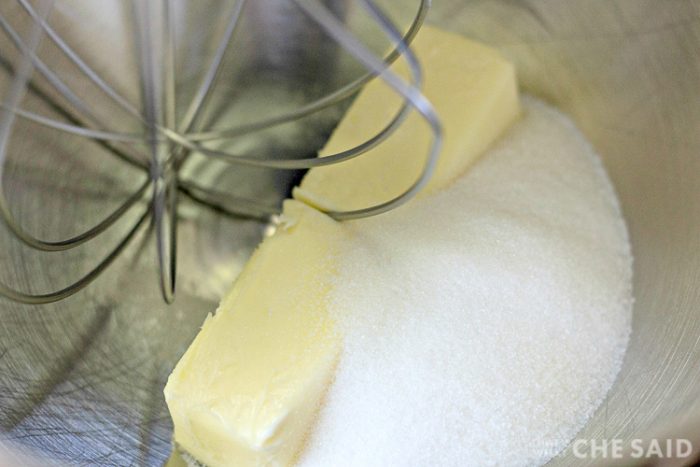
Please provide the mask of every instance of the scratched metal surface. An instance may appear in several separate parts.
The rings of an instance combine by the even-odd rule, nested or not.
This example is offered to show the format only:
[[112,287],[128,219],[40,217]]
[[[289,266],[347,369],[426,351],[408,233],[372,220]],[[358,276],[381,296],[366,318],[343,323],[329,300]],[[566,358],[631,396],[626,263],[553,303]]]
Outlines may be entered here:
[[[633,336],[622,373],[606,402],[580,436],[629,438],[671,429],[700,440],[695,420],[700,409],[700,168],[700,1],[688,0],[436,0],[429,21],[495,45],[517,64],[523,88],[556,104],[571,113],[602,154],[619,193],[631,233],[635,257],[635,315]],[[169,454],[171,427],[161,393],[167,374],[261,236],[261,224],[229,218],[183,203],[179,288],[175,305],[163,305],[156,285],[153,240],[144,236],[88,290],[64,302],[42,307],[24,306],[0,299],[0,430],[4,439],[47,456],[80,465],[161,465]],[[245,33],[240,35],[212,113],[213,124],[262,115],[312,99],[359,72],[282,1],[262,0],[247,15]],[[5,174],[6,191],[23,226],[42,237],[57,238],[79,231],[124,197],[139,182],[138,175],[115,161],[97,145],[20,123],[11,141],[11,160]],[[96,2],[59,1],[50,21],[131,102],[139,101],[137,76],[118,0]],[[37,292],[56,287],[83,270],[123,234],[128,221],[78,252],[45,255],[28,251],[0,227],[0,279]],[[178,96],[186,103],[222,23],[215,13],[220,2],[208,0],[183,17],[187,37]],[[338,108],[308,122],[287,127],[253,140],[235,141],[233,148],[255,149],[260,155],[312,153],[338,118]],[[226,189],[275,201],[295,178],[267,172],[225,168],[203,163],[193,168],[193,175]],[[134,124],[78,77],[73,81],[86,97],[103,103],[102,111],[121,131],[135,130]],[[44,43],[40,55],[70,77],[76,75],[56,51]],[[0,12],[26,31],[26,20],[13,2],[1,2]],[[31,108],[54,116],[56,112],[35,95],[24,102]],[[0,37],[0,56],[11,65],[16,59],[14,49]],[[414,2],[390,2],[397,15],[409,10]],[[0,92],[7,87],[7,73],[0,69]],[[587,462],[566,457],[556,462],[568,465]],[[357,25],[368,36],[373,35],[360,18]],[[350,7],[340,10],[351,18],[355,11]]]

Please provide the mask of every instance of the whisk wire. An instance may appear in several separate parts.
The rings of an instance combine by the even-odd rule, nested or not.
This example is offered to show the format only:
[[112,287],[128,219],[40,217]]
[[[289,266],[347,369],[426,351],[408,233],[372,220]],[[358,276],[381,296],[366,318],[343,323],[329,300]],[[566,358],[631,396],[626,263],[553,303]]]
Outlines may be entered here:
[[106,269],[108,268],[121,253],[130,243],[149,217],[151,213],[148,207],[133,226],[118,244],[92,269],[86,274],[76,281],[61,289],[53,292],[42,294],[32,294],[18,291],[0,282],[0,294],[14,301],[26,304],[37,305],[52,303],[62,300],[82,290],[92,282]]
[[152,18],[153,3],[132,0],[132,11],[137,28],[135,28],[135,43],[139,60],[139,66],[143,112],[147,126],[149,151],[151,156],[150,173],[152,188],[152,205],[158,263],[160,274],[160,286],[163,298],[168,304],[174,300],[176,260],[172,245],[172,239],[176,236],[174,219],[171,215],[170,199],[174,173],[165,165],[169,155],[169,144],[161,144],[158,140],[158,127],[164,123],[165,115],[163,104],[166,90],[162,83],[162,76],[165,71],[165,63],[156,64],[156,56],[162,57],[163,42],[170,43],[167,39],[159,41],[154,36],[155,29]]
[[96,140],[137,144],[142,144],[144,141],[144,135],[135,133],[122,133],[107,131],[96,130],[77,125],[69,124],[32,112],[23,109],[10,107],[5,104],[0,103],[0,108],[9,112],[13,112],[18,116],[27,120],[53,129]]
[[164,58],[165,66],[165,96],[164,100],[165,104],[165,123],[167,128],[174,128],[176,124],[177,110],[176,87],[176,65],[175,61],[176,55],[175,32],[175,18],[172,9],[172,0],[163,0],[164,30],[164,35],[163,40],[166,45]]
[[249,218],[265,222],[269,220],[270,216],[278,212],[278,208],[273,206],[262,203],[257,200],[237,196],[210,188],[202,186],[193,181],[180,179],[178,185],[180,192],[192,200],[210,207],[229,216],[237,218]]
[[246,1],[244,0],[237,0],[234,5],[230,13],[225,30],[220,40],[210,64],[206,71],[198,88],[179,126],[179,133],[185,134],[196,125],[199,117],[206,101],[210,95],[212,89],[221,69],[221,65],[234,33],[240,22],[241,14]]

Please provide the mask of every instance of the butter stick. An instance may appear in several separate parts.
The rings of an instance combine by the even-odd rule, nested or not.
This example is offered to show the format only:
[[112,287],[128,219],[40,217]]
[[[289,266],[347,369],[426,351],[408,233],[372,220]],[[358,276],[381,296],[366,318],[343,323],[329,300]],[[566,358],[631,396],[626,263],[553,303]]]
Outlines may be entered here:
[[[443,125],[444,141],[437,168],[427,187],[419,196],[423,196],[444,187],[467,171],[478,158],[520,115],[520,107],[514,67],[495,50],[457,35],[424,25],[411,45],[421,63],[424,74],[423,92],[433,105]],[[419,176],[429,150],[432,132],[424,120],[414,110],[395,133],[377,147],[351,160],[310,170],[294,193],[295,198],[320,208],[336,210],[353,210],[371,206],[398,196],[408,188]],[[389,123],[401,106],[402,100],[382,79],[375,79],[366,86],[354,102],[321,152],[321,156],[343,151],[368,139]],[[409,77],[405,61],[400,60],[391,68],[405,78]]]

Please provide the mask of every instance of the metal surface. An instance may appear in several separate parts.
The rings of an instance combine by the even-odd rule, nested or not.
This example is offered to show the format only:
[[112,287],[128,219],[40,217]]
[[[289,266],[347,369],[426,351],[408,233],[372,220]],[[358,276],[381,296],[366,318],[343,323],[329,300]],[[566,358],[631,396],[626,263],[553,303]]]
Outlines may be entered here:
[[[635,258],[635,310],[632,339],[620,378],[580,438],[627,438],[679,430],[687,437],[700,439],[695,421],[700,413],[700,68],[700,1],[690,0],[435,0],[428,21],[495,45],[516,63],[523,88],[569,111],[602,155],[617,189],[630,230]],[[156,271],[152,251],[124,256],[85,293],[46,307],[31,307],[0,300],[0,426],[8,439],[52,456],[92,465],[159,465],[170,451],[170,425],[161,392],[166,376],[260,237],[262,227],[254,221],[234,221],[209,211],[184,209],[181,215],[181,288],[174,306],[164,306],[152,284]],[[5,173],[8,194],[25,228],[47,239],[78,232],[118,203],[141,180],[110,157],[101,157],[99,145],[55,137],[26,125],[13,142],[19,149]],[[222,105],[211,112],[228,123],[245,123],[229,102],[263,117],[282,107],[290,110],[360,74],[347,57],[338,59],[329,70],[317,58],[329,52],[317,29],[309,28],[286,2],[252,1],[258,9],[246,27],[250,39],[241,45],[236,60],[243,73],[224,77],[238,83],[214,100]],[[112,2],[98,2],[101,14],[114,13],[107,22],[99,16],[61,11],[82,27],[61,30],[126,97],[138,101],[138,77],[118,66],[129,59],[122,54]],[[55,287],[86,268],[91,257],[106,250],[122,230],[81,252],[53,253],[57,259],[47,262],[1,232],[0,238],[0,278],[43,289]],[[238,140],[226,150],[243,151],[260,144],[269,154],[311,152],[320,145],[340,113],[332,108],[324,115],[251,139]],[[221,164],[198,162],[191,171],[200,179],[243,189],[244,194],[272,203],[294,181],[262,169],[224,169]],[[206,22],[204,6],[185,23],[192,25],[188,52],[208,57],[213,36],[225,25]],[[179,91],[180,109],[191,99],[198,78],[195,66],[180,72],[193,81]],[[368,37],[373,35],[368,18],[356,17],[351,22]],[[413,2],[389,2],[395,15],[406,14]],[[105,102],[102,117],[117,118],[120,110]],[[105,99],[87,85],[81,91],[84,98]],[[569,465],[591,462],[569,457],[552,462]],[[121,117],[119,131],[127,133],[137,130]],[[48,210],[62,212],[60,217],[42,215]],[[42,56],[52,59],[56,54],[46,48]],[[95,46],[95,38],[110,37]]]

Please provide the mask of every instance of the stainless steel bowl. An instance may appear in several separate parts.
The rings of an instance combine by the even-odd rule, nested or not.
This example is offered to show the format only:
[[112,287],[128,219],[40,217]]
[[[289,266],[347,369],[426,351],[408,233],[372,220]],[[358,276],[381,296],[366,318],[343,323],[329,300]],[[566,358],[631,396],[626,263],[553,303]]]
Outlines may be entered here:
[[[700,448],[700,168],[700,1],[690,0],[435,0],[428,21],[496,46],[516,63],[523,89],[550,101],[572,115],[602,155],[617,189],[630,230],[635,258],[635,302],[633,334],[622,371],[604,404],[578,437],[582,439],[675,436],[691,439]],[[82,464],[159,465],[169,456],[171,426],[161,391],[170,370],[260,238],[263,226],[255,222],[230,219],[183,203],[181,276],[175,305],[162,305],[156,285],[153,243],[145,238],[84,293],[51,306],[31,307],[0,300],[0,426],[4,439],[51,457]],[[242,38],[222,92],[214,122],[239,121],[302,103],[358,75],[360,69],[323,41],[301,17],[291,13],[283,0],[252,3]],[[39,235],[52,238],[80,230],[117,202],[139,180],[94,145],[21,124],[12,139],[12,161],[5,174],[8,194],[23,225]],[[138,102],[135,68],[129,63],[128,36],[121,36],[118,2],[99,2],[99,12],[92,2],[60,1],[51,21],[125,95]],[[2,230],[0,234],[0,278],[34,291],[58,287],[86,267],[119,238],[120,232],[110,233],[77,253],[44,255],[30,252]],[[291,125],[257,139],[234,142],[236,148],[257,147],[260,154],[311,154],[321,143],[340,114],[338,109],[303,124]],[[259,170],[227,169],[203,162],[192,167],[193,176],[225,188],[276,201],[295,178]],[[219,24],[209,18],[219,2],[212,0],[181,20],[189,27],[186,43],[188,56],[207,58]],[[380,48],[378,36],[349,2],[338,1],[341,12]],[[134,127],[87,84],[84,95],[104,103],[103,112],[123,131]],[[181,68],[183,100],[195,88],[197,59]],[[415,10],[415,1],[384,2],[403,22]],[[76,73],[46,44],[41,56],[69,75]],[[576,458],[570,449],[551,464],[584,465],[597,460]],[[2,3],[0,12],[28,30],[16,5]],[[0,55],[15,61],[13,49],[1,38]],[[48,112],[53,111],[34,98],[27,105]],[[0,91],[7,87],[7,75],[0,72]]]

